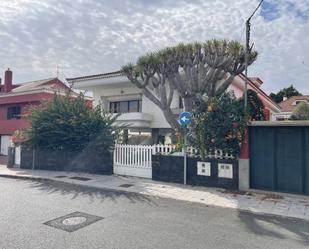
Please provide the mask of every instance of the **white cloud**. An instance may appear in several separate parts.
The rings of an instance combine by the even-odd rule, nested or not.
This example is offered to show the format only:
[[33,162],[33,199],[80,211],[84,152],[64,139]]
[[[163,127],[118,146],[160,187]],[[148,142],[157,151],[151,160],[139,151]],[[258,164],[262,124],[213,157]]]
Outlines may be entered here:
[[[107,1],[83,0],[75,1],[73,5],[71,0],[1,0],[0,5],[0,58],[0,70],[10,66],[14,71],[14,75],[17,82],[53,76],[55,75],[58,63],[64,77],[70,77],[105,72],[118,69],[124,64],[131,61],[135,61],[138,56],[146,52],[159,49],[165,46],[173,45],[181,41],[201,41],[214,38],[240,39],[244,42],[244,23],[246,19],[258,4],[258,0],[243,0],[173,1],[121,0]],[[309,94],[309,86],[307,82],[309,75],[309,19],[308,14],[309,0],[264,0],[272,7],[267,11],[277,12],[269,18],[257,14],[252,20],[252,40],[260,55],[256,63],[249,70],[250,74],[261,78],[264,82],[263,88],[268,91],[275,91],[292,83],[303,92]]]

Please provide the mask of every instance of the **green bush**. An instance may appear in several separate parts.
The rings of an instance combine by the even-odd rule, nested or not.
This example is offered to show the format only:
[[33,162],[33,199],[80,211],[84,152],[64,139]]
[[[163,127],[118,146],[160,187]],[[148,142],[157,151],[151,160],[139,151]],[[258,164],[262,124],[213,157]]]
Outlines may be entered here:
[[116,117],[113,117],[109,114],[102,112],[101,107],[90,108],[90,107],[82,93],[77,97],[73,97],[68,94],[65,96],[55,94],[52,101],[48,101],[35,108],[32,109],[28,119],[32,127],[27,132],[30,144],[34,147],[42,149],[56,150],[79,151],[87,150],[96,151],[100,153],[108,152],[113,149],[114,142],[117,138],[119,133],[119,129],[112,125]]
[[309,120],[309,104],[304,102],[300,103],[299,103],[294,110],[291,117],[292,120]]
[[191,127],[191,141],[198,148],[203,159],[205,156],[205,151],[212,151],[215,149],[221,149],[225,153],[229,153],[235,156],[239,154],[244,131],[245,124],[243,112],[243,108],[232,93],[225,93],[219,97],[208,98],[204,97],[197,100],[193,114],[193,121]]
[[[247,113],[249,121],[261,121],[265,120],[264,107],[265,109],[264,105],[258,96],[256,92],[250,89],[248,89],[247,94]],[[240,107],[244,108],[244,95],[239,101]]]

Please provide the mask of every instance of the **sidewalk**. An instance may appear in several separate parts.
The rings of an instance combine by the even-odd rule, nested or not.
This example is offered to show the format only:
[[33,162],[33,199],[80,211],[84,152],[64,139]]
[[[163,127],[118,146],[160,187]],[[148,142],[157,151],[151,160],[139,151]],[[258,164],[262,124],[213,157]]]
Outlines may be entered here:
[[[13,169],[8,169],[5,165],[0,165],[0,177],[11,177],[15,178],[45,180],[69,183],[84,186],[97,188],[131,192],[146,195],[198,203],[226,208],[230,208],[260,214],[276,215],[278,216],[301,219],[309,221],[309,198],[302,196],[290,196],[273,194],[253,193],[244,193],[236,191],[230,191],[221,189],[200,187],[186,186],[177,184],[158,182],[147,179],[112,175],[110,176],[81,173],[52,171]],[[82,179],[71,179],[71,177],[78,177],[91,179],[90,180]]]
[[6,165],[7,164],[8,156],[6,156],[0,155],[0,167],[2,165]]

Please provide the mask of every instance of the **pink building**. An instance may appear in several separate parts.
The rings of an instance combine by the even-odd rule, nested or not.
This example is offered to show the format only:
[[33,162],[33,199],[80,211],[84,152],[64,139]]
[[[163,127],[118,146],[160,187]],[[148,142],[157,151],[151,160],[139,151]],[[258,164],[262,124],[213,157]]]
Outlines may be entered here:
[[[255,91],[265,107],[265,115],[267,120],[273,120],[273,118],[276,113],[280,113],[281,110],[279,105],[272,100],[261,88],[263,82],[260,78],[256,77],[249,77],[248,79],[248,83],[247,87],[252,90]],[[234,79],[233,83],[229,86],[228,90],[232,90],[237,98],[239,98],[243,96],[245,88],[245,77],[242,73]]]

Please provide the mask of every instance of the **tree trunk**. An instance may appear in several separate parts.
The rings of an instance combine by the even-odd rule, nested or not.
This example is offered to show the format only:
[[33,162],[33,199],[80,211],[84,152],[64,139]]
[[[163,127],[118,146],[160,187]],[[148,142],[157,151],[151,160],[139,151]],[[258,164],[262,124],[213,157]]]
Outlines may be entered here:
[[193,107],[193,97],[185,97],[184,100],[184,110],[190,112],[192,111]]
[[176,119],[174,114],[173,114],[171,109],[169,108],[167,109],[162,110],[165,118],[166,120],[170,125],[174,132],[175,130],[176,132],[176,130],[179,126],[179,125]]

